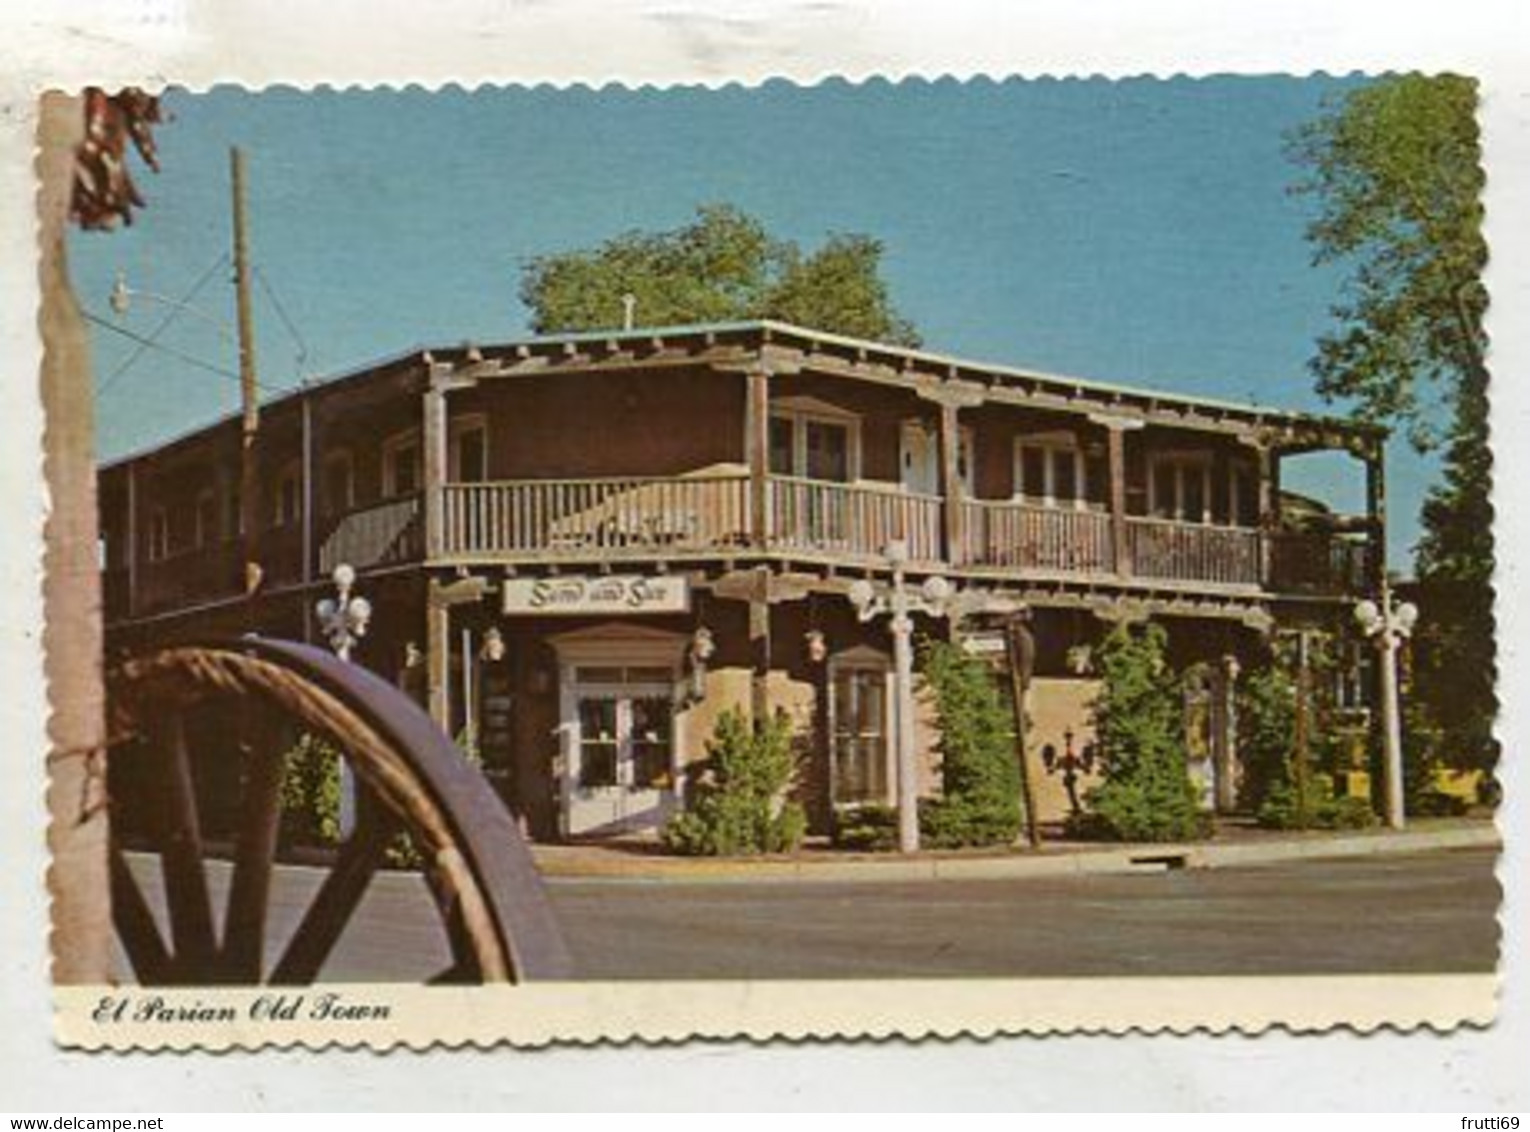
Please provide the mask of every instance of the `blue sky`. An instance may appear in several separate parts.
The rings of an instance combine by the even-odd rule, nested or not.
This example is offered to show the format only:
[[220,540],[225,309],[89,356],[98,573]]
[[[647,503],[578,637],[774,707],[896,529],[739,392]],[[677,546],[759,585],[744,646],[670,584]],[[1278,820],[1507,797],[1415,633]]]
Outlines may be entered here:
[[[171,120],[159,130],[163,172],[138,176],[150,206],[127,231],[73,236],[70,265],[85,309],[141,336],[152,332],[168,308],[145,300],[117,319],[105,300],[119,269],[134,288],[180,299],[229,247],[228,145],[247,152],[260,374],[267,388],[290,387],[302,371],[320,377],[417,344],[504,340],[526,334],[527,316],[516,295],[520,265],[530,256],[589,245],[629,228],[672,228],[688,221],[698,203],[729,201],[760,217],[773,232],[813,247],[832,231],[870,232],[886,244],[885,273],[896,303],[934,350],[982,360],[1293,409],[1326,410],[1304,369],[1343,277],[1312,267],[1302,230],[1313,205],[1286,192],[1298,173],[1283,154],[1282,135],[1357,80],[1277,78],[879,84],[741,89],[319,92],[168,94]],[[96,328],[100,453],[109,458],[171,436],[236,406],[235,382],[152,349],[123,371],[134,343]],[[1391,463],[1393,564],[1406,567],[1422,495],[1438,469],[1394,442]],[[1359,465],[1327,456],[1288,464],[1287,484],[1359,508]],[[212,322],[183,315],[158,341],[181,353],[233,371],[235,350]],[[230,273],[218,269],[193,299],[196,308],[232,326]],[[308,345],[302,367],[284,313]]]

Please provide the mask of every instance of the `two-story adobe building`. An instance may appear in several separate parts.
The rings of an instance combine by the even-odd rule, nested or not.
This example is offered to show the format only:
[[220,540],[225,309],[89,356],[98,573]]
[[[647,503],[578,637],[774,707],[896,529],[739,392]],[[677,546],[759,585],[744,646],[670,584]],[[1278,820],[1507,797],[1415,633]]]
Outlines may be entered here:
[[[105,467],[100,476],[108,649],[135,649],[193,636],[251,631],[316,640],[313,609],[337,564],[351,564],[376,613],[355,659],[415,690],[445,729],[472,732],[507,801],[537,838],[655,827],[680,801],[687,765],[701,757],[717,713],[729,706],[790,713],[802,751],[802,790],[818,827],[829,825],[835,806],[894,799],[890,649],[886,620],[860,621],[846,594],[858,578],[886,584],[888,543],[904,545],[913,582],[940,573],[959,593],[957,630],[979,643],[998,619],[1025,608],[1038,644],[1029,751],[1044,785],[1043,816],[1060,816],[1089,741],[1089,648],[1118,617],[1161,618],[1180,664],[1205,664],[1207,755],[1219,805],[1230,805],[1236,765],[1227,689],[1239,666],[1255,662],[1274,624],[1344,624],[1354,597],[1375,587],[1384,568],[1383,432],[1346,422],[1026,372],[763,322],[560,335],[501,345],[411,351],[274,399],[264,406],[258,444],[262,489],[258,592],[245,597],[239,525],[240,421],[234,416]],[[1341,517],[1281,491],[1282,459],[1327,448],[1354,455],[1366,476],[1367,513]],[[925,790],[936,782],[928,725],[916,725]],[[944,635],[949,624],[921,616],[920,631]]]

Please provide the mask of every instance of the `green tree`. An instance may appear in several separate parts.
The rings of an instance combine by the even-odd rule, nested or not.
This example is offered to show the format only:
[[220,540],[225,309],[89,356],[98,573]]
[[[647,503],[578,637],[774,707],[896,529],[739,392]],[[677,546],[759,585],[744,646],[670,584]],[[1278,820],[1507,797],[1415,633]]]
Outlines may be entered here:
[[1094,657],[1102,688],[1091,706],[1096,741],[1103,760],[1104,781],[1085,797],[1092,812],[1085,817],[1084,830],[1121,840],[1165,842],[1209,834],[1209,817],[1201,812],[1187,765],[1181,683],[1166,659],[1167,635],[1161,626],[1150,623],[1139,626],[1122,623],[1108,634]]
[[921,822],[931,847],[1010,844],[1019,833],[1021,822],[1019,770],[1015,752],[1012,716],[988,666],[953,643],[931,640],[923,647],[923,674],[935,698],[942,795],[921,807]]
[[1421,663],[1414,688],[1445,735],[1452,762],[1490,766],[1495,756],[1490,726],[1496,710],[1491,582],[1493,551],[1487,381],[1483,319],[1488,298],[1480,276],[1487,257],[1480,198],[1483,182],[1474,82],[1456,75],[1387,77],[1356,89],[1290,137],[1291,155],[1307,169],[1296,191],[1316,197],[1320,210],[1308,229],[1316,264],[1349,267],[1345,290],[1333,310],[1336,328],[1321,338],[1311,365],[1321,394],[1351,402],[1363,419],[1401,425],[1419,451],[1443,447],[1444,477],[1426,500],[1415,569],[1427,595],[1419,638]]
[[880,272],[883,245],[869,236],[853,234],[832,235],[820,249],[808,255],[795,243],[773,237],[760,221],[727,204],[698,207],[695,221],[681,228],[660,232],[627,232],[590,249],[536,257],[524,268],[519,292],[538,333],[606,329],[622,324],[624,295],[634,296],[637,321],[648,326],[774,318],[820,330],[905,346],[920,344],[913,326],[895,310]]
[[783,712],[755,725],[738,709],[729,709],[719,717],[714,734],[707,744],[708,757],[692,775],[686,810],[670,819],[661,832],[662,842],[672,851],[688,855],[722,856],[788,852],[798,848],[806,829],[806,815],[800,803],[789,798],[797,778],[797,759],[793,750],[790,722]]

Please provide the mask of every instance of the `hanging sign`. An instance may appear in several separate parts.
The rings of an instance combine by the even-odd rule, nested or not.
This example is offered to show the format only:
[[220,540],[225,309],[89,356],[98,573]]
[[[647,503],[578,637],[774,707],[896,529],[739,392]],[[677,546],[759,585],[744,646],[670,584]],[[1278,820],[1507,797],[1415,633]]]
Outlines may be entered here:
[[554,577],[507,579],[503,584],[503,610],[506,615],[572,615],[666,613],[685,612],[690,609],[690,591],[687,577],[676,575],[614,575],[592,576],[559,575]]

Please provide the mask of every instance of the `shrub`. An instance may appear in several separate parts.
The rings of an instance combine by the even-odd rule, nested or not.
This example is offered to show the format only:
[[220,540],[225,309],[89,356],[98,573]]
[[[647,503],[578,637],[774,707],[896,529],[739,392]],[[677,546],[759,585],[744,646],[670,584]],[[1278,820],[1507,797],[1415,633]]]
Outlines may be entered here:
[[1257,820],[1261,826],[1280,830],[1319,829],[1358,829],[1370,827],[1377,822],[1368,799],[1346,796],[1335,796],[1332,778],[1325,774],[1313,774],[1308,779],[1304,798],[1299,796],[1293,781],[1280,781],[1270,791],[1257,812]]
[[[282,839],[286,844],[314,848],[333,847],[341,842],[341,757],[337,748],[326,739],[304,732],[284,756],[286,765],[282,783]],[[388,866],[401,869],[420,869],[425,862],[411,834],[402,830],[389,842],[384,859]],[[481,761],[473,745],[460,736],[457,745],[468,760],[476,765]]]
[[896,847],[898,822],[896,810],[890,806],[878,804],[865,804],[846,808],[836,812],[831,842],[836,848],[865,852],[888,851]]
[[1160,842],[1209,836],[1211,817],[1200,810],[1197,791],[1188,773],[1184,740],[1183,702],[1179,682],[1165,656],[1167,637],[1162,627],[1151,623],[1142,626],[1118,625],[1103,641],[1095,657],[1103,687],[1090,708],[1105,780],[1085,796],[1093,813],[1072,826],[1077,832],[1123,840]]
[[787,796],[795,783],[797,766],[792,746],[789,720],[781,712],[768,721],[751,725],[742,712],[732,708],[719,718],[715,733],[707,745],[708,758],[693,772],[686,811],[672,817],[660,833],[663,844],[672,851],[688,855],[724,856],[788,852],[798,848],[806,831],[806,815],[801,805]]
[[988,666],[951,642],[927,641],[922,651],[923,673],[935,700],[942,793],[939,798],[924,800],[920,806],[920,826],[927,845],[939,848],[1013,843],[1021,828],[1020,785],[1011,714]]

